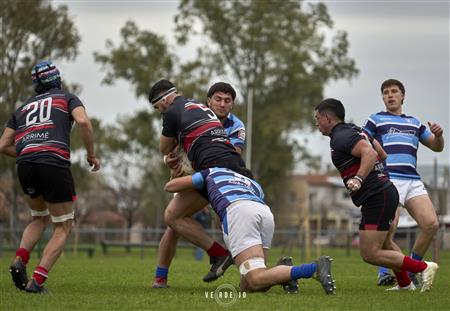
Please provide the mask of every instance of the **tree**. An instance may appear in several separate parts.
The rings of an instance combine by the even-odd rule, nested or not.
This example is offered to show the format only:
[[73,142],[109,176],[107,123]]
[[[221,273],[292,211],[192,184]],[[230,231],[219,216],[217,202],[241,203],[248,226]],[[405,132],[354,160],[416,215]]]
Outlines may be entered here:
[[117,48],[111,40],[106,41],[106,53],[94,52],[94,60],[101,65],[101,69],[106,72],[105,76],[102,82],[107,85],[113,85],[116,80],[121,79],[128,81],[134,88],[136,97],[147,97],[150,85],[164,77],[172,80],[183,93],[190,97],[196,98],[199,96],[204,96],[205,92],[201,87],[207,84],[212,73],[211,69],[203,66],[202,62],[197,60],[180,65],[177,56],[171,52],[164,38],[149,31],[139,29],[133,21],[127,21],[120,31],[121,38],[122,42]]
[[[77,48],[80,38],[73,22],[68,15],[67,6],[53,7],[49,1],[37,0],[33,1],[23,0],[2,0],[0,18],[0,27],[1,31],[0,42],[0,124],[5,124],[10,115],[18,104],[22,102],[32,94],[31,73],[32,66],[40,60],[49,58],[53,60],[74,59],[77,54]],[[16,180],[14,161],[5,157],[0,157],[0,168],[11,175],[12,179]],[[10,194],[11,211],[10,216],[10,226],[14,228],[14,213],[16,209],[16,188],[12,187]]]
[[135,214],[140,211],[145,211],[152,221],[152,225],[160,226],[162,222],[163,207],[169,202],[169,196],[163,189],[165,181],[169,180],[169,175],[159,152],[159,132],[156,125],[159,121],[159,114],[145,111],[138,111],[135,115],[119,118],[117,125],[108,127],[104,140],[104,146],[106,157],[104,163],[108,163],[112,179],[110,184],[116,195],[116,200],[119,210],[125,217],[128,223],[128,228],[131,228]]
[[302,1],[257,0],[249,1],[216,1],[182,0],[179,7],[179,13],[176,17],[177,31],[179,43],[185,44],[189,37],[196,34],[191,26],[200,22],[202,35],[209,39],[209,43],[205,45],[215,61],[223,64],[225,72],[232,76],[245,98],[253,91],[254,105],[253,141],[265,141],[265,144],[253,144],[252,163],[252,170],[264,186],[270,204],[276,205],[277,193],[282,191],[286,174],[293,169],[294,151],[295,146],[289,136],[292,131],[312,125],[312,109],[323,98],[323,88],[329,81],[344,78],[349,79],[357,74],[354,61],[347,57],[349,43],[345,32],[339,31],[332,37],[330,46],[325,43],[327,37],[323,32],[328,29],[330,33],[333,24],[324,3],[310,4],[305,8]]
[[[208,81],[216,75],[226,75],[236,84],[246,100],[252,92],[254,100],[253,141],[262,143],[253,143],[252,170],[264,187],[268,203],[276,207],[278,193],[282,192],[287,174],[293,169],[295,152],[303,152],[304,156],[299,157],[315,163],[307,154],[307,147],[293,141],[290,135],[293,131],[311,126],[313,122],[312,114],[313,108],[322,99],[324,86],[330,81],[340,79],[350,79],[358,73],[354,61],[347,56],[349,44],[345,31],[332,32],[333,23],[325,5],[321,3],[304,5],[303,1],[266,0],[224,1],[181,0],[179,7],[179,12],[175,19],[178,43],[183,46],[193,35],[200,35],[205,43],[201,48],[195,61],[188,64],[178,64],[174,56],[170,68],[166,61],[158,62],[160,55],[146,53],[148,63],[157,60],[147,74],[148,80],[131,79],[115,66],[120,65],[112,56],[119,51],[151,51],[154,44],[165,44],[163,38],[147,42],[143,45],[123,46],[117,49],[109,44],[110,55],[97,60],[110,69],[108,78],[116,79],[123,78],[133,81],[137,95],[144,95],[150,84],[162,77],[173,78],[177,83],[179,89],[185,93],[183,82],[188,77],[189,96],[198,92],[205,93]],[[247,105],[240,105],[235,110],[239,116],[243,116]],[[128,65],[132,68],[143,65],[128,58]],[[201,31],[197,33],[192,25],[200,25]],[[132,37],[139,37],[141,33],[135,32]],[[126,53],[131,58],[135,57],[133,53]],[[142,41],[132,40],[139,45]],[[134,70],[126,67],[129,73]]]

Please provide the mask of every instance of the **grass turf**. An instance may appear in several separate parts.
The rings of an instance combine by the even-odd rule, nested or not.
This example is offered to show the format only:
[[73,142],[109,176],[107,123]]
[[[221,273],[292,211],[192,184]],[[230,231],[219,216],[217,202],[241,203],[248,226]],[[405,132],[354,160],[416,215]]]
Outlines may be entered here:
[[[4,253],[0,260],[0,310],[167,310],[315,310],[408,310],[450,310],[450,251],[442,252],[440,266],[431,291],[426,293],[412,292],[386,292],[384,287],[376,287],[376,268],[363,262],[356,250],[352,250],[351,255],[347,257],[345,250],[337,249],[323,250],[321,254],[330,254],[333,258],[333,276],[336,280],[337,294],[332,296],[325,295],[319,283],[312,279],[300,281],[300,292],[295,295],[286,295],[279,286],[274,287],[266,293],[246,294],[232,291],[232,286],[237,287],[239,280],[239,275],[235,267],[231,267],[223,277],[212,283],[202,283],[201,278],[210,267],[206,257],[201,261],[195,261],[192,249],[179,249],[169,273],[170,289],[152,289],[150,286],[153,279],[156,261],[156,250],[146,250],[146,258],[140,260],[140,250],[133,250],[129,256],[121,249],[115,249],[107,256],[101,255],[98,249],[92,260],[82,253],[75,256],[68,252],[59,260],[50,274],[46,286],[50,293],[46,295],[33,295],[16,290],[11,281],[8,269],[12,253]],[[229,306],[227,308],[210,296],[220,285],[229,286],[215,296],[223,295],[217,300]],[[273,265],[281,254],[281,249],[273,249],[268,261]],[[29,276],[37,262],[37,259],[33,256],[28,267]],[[233,294],[236,299],[233,304],[227,295]],[[294,264],[300,264],[299,260],[294,259]]]

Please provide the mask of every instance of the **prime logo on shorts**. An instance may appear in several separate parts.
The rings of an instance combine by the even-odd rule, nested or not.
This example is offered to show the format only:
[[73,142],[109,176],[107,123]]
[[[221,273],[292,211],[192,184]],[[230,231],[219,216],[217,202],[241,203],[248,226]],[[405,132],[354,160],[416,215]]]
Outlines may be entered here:
[[246,296],[246,292],[238,292],[234,286],[230,284],[222,284],[214,291],[209,292],[205,292],[205,299],[214,299],[220,306],[224,307],[228,307],[236,303],[237,299],[245,299],[247,295]]

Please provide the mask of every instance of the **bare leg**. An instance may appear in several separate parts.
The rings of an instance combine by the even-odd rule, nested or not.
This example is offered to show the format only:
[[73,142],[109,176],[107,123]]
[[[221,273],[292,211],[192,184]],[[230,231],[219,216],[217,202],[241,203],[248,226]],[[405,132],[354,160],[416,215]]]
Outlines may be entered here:
[[185,191],[177,194],[171,201],[165,211],[164,217],[166,224],[179,234],[195,245],[205,250],[207,250],[213,245],[214,241],[206,232],[205,230],[198,222],[191,218],[194,213],[202,209],[208,202],[200,196],[197,191]]
[[413,247],[412,251],[419,255],[423,257],[428,249],[438,229],[439,225],[438,219],[432,203],[428,195],[426,194],[424,195],[418,196],[410,199],[405,203],[405,207],[408,211],[410,215],[414,218],[418,225],[421,230],[417,237]]
[[[291,280],[291,272],[292,266],[280,265],[269,269],[263,268],[256,269],[248,272],[245,276],[241,277],[240,288],[243,291],[255,292],[256,291],[266,291],[275,285],[287,282]],[[266,259],[265,255],[267,255],[267,250],[263,249],[261,245],[257,245],[249,248],[240,253],[234,258],[236,266],[238,267],[247,260],[252,258],[259,257]]]
[[[160,241],[158,251],[158,267],[169,267],[174,256],[175,256],[177,243],[180,236],[175,230],[170,227],[167,227]],[[201,205],[203,205],[203,201],[205,201],[198,193],[194,193],[188,197],[187,200],[180,201],[178,197],[175,201],[174,199],[181,194],[176,194],[166,209],[165,213],[170,214],[172,209],[176,210],[180,210],[181,214],[184,210],[187,216],[191,216],[195,213],[197,208]]]
[[[20,245],[20,248],[23,248],[31,252],[41,237],[47,226],[50,220],[50,216],[34,216],[30,224],[28,224],[23,233]],[[27,196],[27,201],[29,205],[32,210],[40,212],[46,210],[47,206],[41,195],[39,197],[32,199]]]
[[394,250],[398,252],[402,253],[402,251],[400,247],[394,242],[393,238],[398,225],[399,218],[400,214],[398,207],[396,213],[396,214],[394,219],[391,225],[383,244],[382,249],[389,250]]
[[[41,195],[39,197],[32,199],[28,197],[27,200],[32,211],[33,218],[30,224],[28,224],[23,233],[22,236],[19,249],[16,250],[16,255],[13,260],[10,267],[10,272],[15,286],[21,290],[24,290],[28,282],[28,278],[26,268],[31,252],[41,237],[49,222],[50,217],[41,212],[46,212],[47,206]],[[43,216],[38,216],[40,211]]]
[[[47,244],[44,250],[43,255],[40,261],[39,266],[45,267],[44,268],[49,271],[51,269],[63,250],[67,239],[71,231],[72,227],[72,220],[66,220],[68,221],[53,223],[54,231],[51,238]],[[68,214],[73,211],[73,202],[66,202],[64,203],[48,203],[49,209],[52,216],[60,216]]]
[[161,267],[167,268],[170,266],[171,262],[175,255],[176,251],[177,244],[179,236],[171,227],[167,227],[159,243],[158,254],[158,266]]
[[387,240],[388,231],[379,231],[359,230],[360,240],[360,252],[362,259],[368,263],[375,265],[379,265],[387,267],[396,270],[400,270],[403,262],[404,256],[400,251],[393,250],[382,249],[382,246]]

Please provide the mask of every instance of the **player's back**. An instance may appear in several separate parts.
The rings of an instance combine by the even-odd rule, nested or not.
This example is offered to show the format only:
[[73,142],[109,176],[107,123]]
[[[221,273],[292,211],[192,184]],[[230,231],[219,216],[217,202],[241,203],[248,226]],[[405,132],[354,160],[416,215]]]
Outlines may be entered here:
[[74,108],[82,105],[79,99],[74,95],[57,88],[53,88],[47,92],[33,96],[15,111],[11,119],[8,123],[8,126],[16,131],[15,136],[15,141],[17,156],[16,163],[27,162],[46,164],[63,167],[70,166],[70,132],[74,121],[71,115],[71,113]]
[[239,157],[229,139],[220,121],[208,107],[195,101],[178,96],[164,114],[163,127],[163,135],[170,137],[176,137],[187,154],[190,161],[192,161],[194,168],[199,168],[207,166],[215,161],[229,157]]
[[260,185],[254,180],[228,169],[215,167],[207,170],[203,170],[200,172],[205,180],[209,202],[221,219],[225,213],[226,207],[235,202],[241,200],[246,200],[255,201],[264,204],[264,192]]

